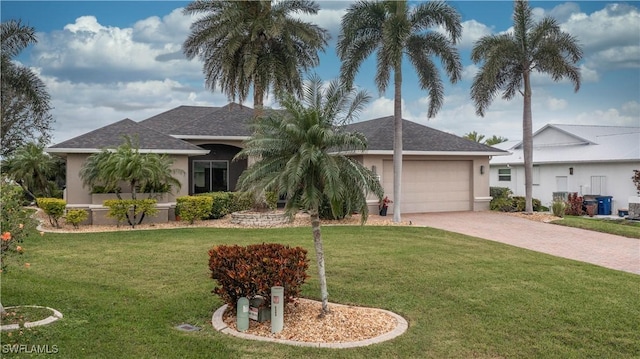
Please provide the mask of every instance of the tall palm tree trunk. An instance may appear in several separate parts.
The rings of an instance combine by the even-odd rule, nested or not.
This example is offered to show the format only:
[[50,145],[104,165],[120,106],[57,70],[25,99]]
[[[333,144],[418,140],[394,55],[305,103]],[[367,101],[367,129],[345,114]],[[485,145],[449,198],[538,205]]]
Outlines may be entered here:
[[261,84],[258,83],[258,81],[254,80],[254,100],[253,98],[254,106],[254,117],[259,117],[263,115],[264,111],[263,107],[264,99],[264,89],[263,89]]
[[328,305],[328,294],[325,270],[324,256],[319,214],[317,209],[310,211],[310,216],[315,250],[320,284],[322,307],[320,317],[322,317],[329,312]]
[[525,213],[531,214],[533,212],[532,201],[532,190],[533,154],[532,123],[531,96],[532,98],[530,79],[530,73],[526,70],[523,75],[524,87],[523,127],[523,147],[524,159],[525,181]]
[[394,223],[401,223],[401,201],[402,203],[401,192],[403,155],[402,116],[401,100],[402,98],[402,77],[400,60],[394,70],[394,146],[393,157],[394,171],[393,192],[394,208],[393,219]]

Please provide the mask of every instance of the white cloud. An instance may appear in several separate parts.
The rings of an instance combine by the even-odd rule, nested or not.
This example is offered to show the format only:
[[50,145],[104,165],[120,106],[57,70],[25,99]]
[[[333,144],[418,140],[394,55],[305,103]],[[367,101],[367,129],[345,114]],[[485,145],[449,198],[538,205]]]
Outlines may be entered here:
[[[459,48],[471,49],[477,40],[478,41],[481,37],[492,34],[492,28],[473,19],[461,22],[462,30],[460,41],[455,45]],[[446,30],[445,32],[444,27],[440,26],[435,30],[447,36]]]
[[185,40],[190,31],[191,22],[198,16],[187,16],[182,14],[183,8],[178,8],[162,18],[154,16],[136,22],[133,27],[132,39],[137,42],[161,44],[169,43],[180,44]]
[[549,109],[553,111],[565,109],[567,106],[567,101],[563,99],[549,98],[547,101],[547,105]]
[[576,37],[584,47],[586,61],[591,68],[635,68],[640,67],[640,11],[637,7],[625,4],[607,4],[605,8],[588,15],[584,13],[573,13],[566,22],[561,25],[562,29]]
[[[55,31],[49,34],[45,34],[34,48],[32,55],[37,66],[42,66],[44,74],[57,77],[63,80],[69,79],[74,81],[104,83],[119,81],[161,79],[168,76],[180,76],[194,79],[201,77],[200,72],[201,64],[196,61],[188,61],[181,54],[181,43],[175,42],[151,43],[136,41],[133,28],[121,28],[101,25],[94,16],[84,16],[76,19],[75,23],[66,25],[63,31]],[[152,27],[161,37],[176,28],[176,10],[159,22],[158,18],[148,18],[136,24],[148,24],[140,34]],[[185,39],[186,33],[178,37]],[[143,35],[137,39],[144,39]]]

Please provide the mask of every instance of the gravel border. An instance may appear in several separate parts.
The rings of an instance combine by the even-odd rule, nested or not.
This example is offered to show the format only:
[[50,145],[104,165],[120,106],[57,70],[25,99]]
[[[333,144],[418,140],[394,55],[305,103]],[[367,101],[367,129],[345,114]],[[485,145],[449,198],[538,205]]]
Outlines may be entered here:
[[[230,327],[223,321],[223,317],[228,305],[225,304],[214,312],[212,319],[212,324],[214,329],[222,333],[245,339],[272,342],[276,343],[296,346],[339,349],[361,347],[379,343],[393,339],[405,333],[408,329],[408,323],[404,318],[397,314],[383,309],[373,308],[366,308],[371,310],[381,312],[393,317],[396,321],[396,325],[394,329],[381,335],[368,339],[356,341],[327,343],[319,342],[306,342],[271,338],[240,332]],[[340,304],[330,303],[331,306],[354,307]]]

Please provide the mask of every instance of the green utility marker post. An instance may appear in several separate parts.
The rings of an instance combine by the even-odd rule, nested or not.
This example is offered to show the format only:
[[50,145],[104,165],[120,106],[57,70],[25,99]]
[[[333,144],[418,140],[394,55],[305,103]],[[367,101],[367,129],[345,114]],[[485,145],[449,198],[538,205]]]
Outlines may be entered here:
[[249,326],[249,301],[247,297],[242,297],[238,299],[237,306],[237,330],[241,332],[248,330]]

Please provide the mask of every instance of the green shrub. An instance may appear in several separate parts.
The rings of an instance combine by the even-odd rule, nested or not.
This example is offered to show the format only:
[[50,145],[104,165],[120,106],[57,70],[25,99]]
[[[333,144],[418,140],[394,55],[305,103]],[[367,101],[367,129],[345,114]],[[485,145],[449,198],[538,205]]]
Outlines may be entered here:
[[270,210],[276,210],[277,208],[277,204],[279,197],[277,193],[276,192],[268,191],[270,192],[265,192],[265,198],[267,206]]
[[79,228],[79,224],[84,221],[87,220],[88,216],[88,212],[86,210],[80,209],[73,209],[67,211],[65,218],[66,223],[73,225],[74,228]]
[[554,201],[552,204],[552,212],[554,216],[559,217],[564,217],[565,213],[566,204],[562,201]]
[[345,202],[342,209],[342,213],[333,214],[331,206],[329,199],[325,196],[323,196],[323,199],[319,208],[319,215],[320,219],[325,220],[337,220],[344,219],[347,213],[347,207]]
[[[213,247],[209,252],[209,267],[211,271],[211,277],[216,280],[217,286],[213,292],[232,308],[236,308],[237,300],[241,297],[252,298],[259,295],[265,298],[270,298],[270,291],[272,286],[283,286],[285,301],[290,303],[299,296],[302,285],[308,277],[306,273],[308,265],[307,251],[301,247],[292,247],[274,243],[253,244],[245,247],[236,245],[221,245]],[[267,306],[271,302],[267,300]]]
[[491,200],[490,205],[490,209],[496,211],[509,212],[513,212],[514,210],[513,206],[513,202],[511,198],[495,198]]
[[176,199],[177,203],[176,207],[176,211],[181,218],[181,220],[187,221],[191,224],[193,224],[195,220],[200,220],[208,218],[212,210],[213,198],[208,196],[184,196]]
[[253,205],[254,201],[253,196],[250,192],[230,192],[230,206],[229,213],[242,211],[251,209]]
[[58,220],[64,215],[66,207],[66,203],[63,199],[53,198],[37,198],[36,201],[38,207],[42,209],[47,215],[49,219],[51,225],[59,229],[59,224]]
[[506,187],[490,187],[490,195],[493,199],[508,198],[512,195],[512,193],[510,189]]
[[217,219],[221,218],[230,213],[231,199],[231,192],[211,192],[209,193],[198,194],[197,196],[208,197],[212,199],[212,203],[211,205],[209,219]]
[[145,216],[155,216],[159,212],[156,206],[157,202],[155,199],[143,199],[131,200],[133,199],[121,200],[117,199],[115,200],[108,200],[104,201],[103,205],[109,208],[107,216],[116,219],[118,225],[126,220],[128,224],[134,228],[144,220]]
[[[521,196],[514,196],[512,198],[514,211],[519,212],[521,212],[525,210],[525,203],[526,205],[525,197]],[[533,211],[540,211],[541,203],[542,202],[538,199],[534,198],[533,197],[532,202]]]

